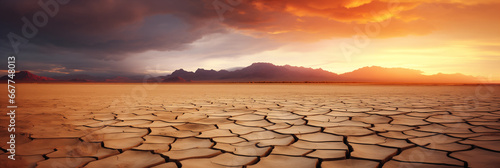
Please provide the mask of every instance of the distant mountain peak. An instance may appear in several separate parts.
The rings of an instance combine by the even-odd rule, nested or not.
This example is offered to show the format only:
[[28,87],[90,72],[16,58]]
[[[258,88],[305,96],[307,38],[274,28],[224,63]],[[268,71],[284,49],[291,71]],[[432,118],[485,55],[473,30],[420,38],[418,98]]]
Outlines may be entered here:
[[25,77],[29,77],[33,78],[40,77],[28,71],[18,71],[20,72],[16,73],[16,76]]
[[17,73],[24,74],[33,74],[31,72],[27,71],[20,71]]
[[195,72],[195,73],[204,72],[217,72],[217,71],[212,69],[208,70],[206,70],[202,68],[198,68]]
[[272,63],[264,62],[263,62],[257,62],[253,63],[249,66],[277,66],[273,64]]
[[271,63],[261,62],[256,62],[258,63],[254,63],[247,67],[246,67],[242,69],[249,68],[272,68],[281,67],[276,65],[275,65]]
[[[41,76],[36,75],[28,71],[20,71],[16,73],[15,74],[14,79],[17,83],[17,81],[24,82],[29,82],[46,81],[56,81],[55,79],[47,77]],[[0,80],[6,80],[11,79],[6,75],[2,77],[1,76]]]

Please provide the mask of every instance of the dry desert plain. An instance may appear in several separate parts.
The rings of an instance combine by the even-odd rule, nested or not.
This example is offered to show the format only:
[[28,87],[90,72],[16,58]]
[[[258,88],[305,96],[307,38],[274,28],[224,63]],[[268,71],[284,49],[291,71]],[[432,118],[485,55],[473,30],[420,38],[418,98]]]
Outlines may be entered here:
[[[294,168],[337,167],[382,167],[387,168],[404,167],[408,168],[429,167],[473,167],[480,168],[500,166],[500,86],[426,86],[342,84],[163,84],[159,85],[127,84],[16,84],[16,99],[17,103],[16,116],[15,161],[8,159],[9,135],[7,131],[9,115],[0,115],[0,138],[0,167],[178,167],[188,168],[231,167],[261,168],[274,167]],[[5,88],[0,97],[2,112],[7,112],[7,92]]]

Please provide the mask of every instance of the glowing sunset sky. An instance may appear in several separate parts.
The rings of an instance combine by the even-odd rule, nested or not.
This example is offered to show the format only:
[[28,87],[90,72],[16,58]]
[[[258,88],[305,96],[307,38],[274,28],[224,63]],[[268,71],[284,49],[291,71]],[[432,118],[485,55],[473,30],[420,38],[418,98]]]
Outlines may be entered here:
[[[247,66],[254,62],[268,62],[280,65],[289,65],[320,68],[337,73],[347,72],[366,66],[400,67],[422,70],[425,74],[446,73],[460,73],[468,75],[491,77],[495,81],[500,81],[500,1],[496,0],[295,0],[245,0],[240,1],[212,0],[154,0],[134,1],[124,0],[78,1],[74,0],[59,6],[59,10],[55,16],[49,18],[47,24],[39,29],[35,37],[27,38],[29,42],[19,47],[19,67],[44,75],[53,75],[73,73],[131,75],[150,73],[165,75],[176,69],[196,70],[197,68],[222,69]],[[8,37],[9,31],[22,36],[23,22],[21,18],[25,17],[32,21],[34,13],[44,10],[36,1],[1,1],[0,6],[0,34],[2,34],[0,54],[6,56],[14,53]]]

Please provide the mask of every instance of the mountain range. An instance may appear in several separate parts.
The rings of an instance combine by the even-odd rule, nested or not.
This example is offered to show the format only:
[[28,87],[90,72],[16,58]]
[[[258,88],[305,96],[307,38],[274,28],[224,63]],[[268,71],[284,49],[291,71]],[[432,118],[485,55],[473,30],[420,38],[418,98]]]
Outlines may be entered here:
[[[334,73],[320,69],[292,66],[288,65],[280,66],[274,65],[270,63],[254,63],[251,65],[234,71],[222,70],[217,71],[213,70],[198,69],[194,72],[186,71],[182,69],[177,70],[166,76],[160,76],[149,80],[171,83],[196,82],[358,82],[381,83],[479,83],[476,77],[459,74],[446,74],[424,75],[422,71],[403,68],[386,68],[377,66],[365,67],[349,72],[341,74]],[[53,78],[38,76],[27,71],[21,71],[16,73],[15,80],[25,82],[108,82],[123,83],[142,82],[143,78],[129,77],[116,77],[107,79],[99,78],[94,78],[89,75],[70,75],[55,77]],[[0,80],[7,80],[7,76],[3,76]]]
[[478,81],[476,77],[459,74],[447,74],[423,75],[422,71],[403,68],[385,68],[377,66],[365,67],[347,73],[339,74],[334,73],[320,69],[316,69],[286,65],[282,66],[277,66],[270,63],[255,63],[247,67],[235,71],[219,70],[221,71],[198,69],[194,72],[186,71],[182,69],[177,70],[170,74],[161,78],[166,79],[177,77],[190,81],[223,82],[363,82],[386,83],[477,83]]

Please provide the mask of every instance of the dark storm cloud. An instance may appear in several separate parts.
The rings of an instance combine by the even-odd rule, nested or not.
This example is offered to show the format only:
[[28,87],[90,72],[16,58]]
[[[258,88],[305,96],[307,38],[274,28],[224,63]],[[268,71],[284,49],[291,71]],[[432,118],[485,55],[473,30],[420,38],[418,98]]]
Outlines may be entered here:
[[[34,38],[27,38],[30,44],[38,45],[47,50],[67,50],[73,52],[85,53],[90,57],[108,59],[121,59],[131,53],[137,53],[149,50],[179,50],[207,34],[225,31],[216,18],[217,16],[210,3],[193,0],[147,0],[143,1],[125,0],[112,0],[94,1],[74,0],[64,5],[60,4],[58,13],[53,17],[49,17],[47,24],[38,29],[38,32]],[[9,48],[3,45],[10,45],[6,36],[10,31],[24,38],[22,28],[25,23],[21,18],[26,17],[32,24],[34,14],[44,9],[37,3],[42,2],[48,4],[57,0],[27,1],[21,1],[8,0],[0,2],[0,34],[3,35],[2,42],[2,49]],[[50,5],[51,10],[56,9]]]
[[97,76],[124,76],[140,74],[140,71],[145,68],[140,66],[139,67],[125,64],[126,59],[118,60],[109,60],[89,58],[88,54],[75,52],[63,51],[49,51],[42,49],[43,47],[36,46],[31,43],[24,47],[22,53],[17,56],[18,64],[16,64],[16,70],[28,70],[38,75],[51,77],[69,74],[83,74]]

